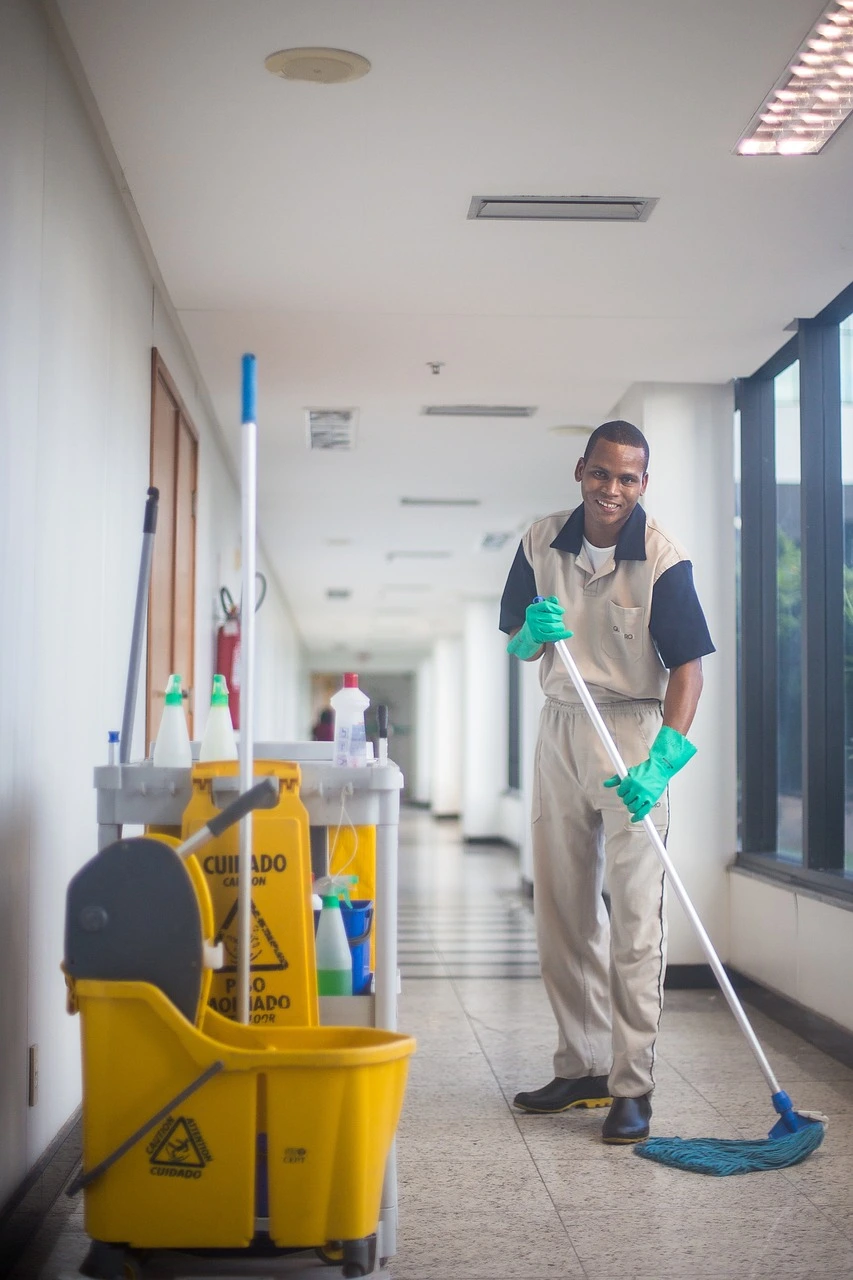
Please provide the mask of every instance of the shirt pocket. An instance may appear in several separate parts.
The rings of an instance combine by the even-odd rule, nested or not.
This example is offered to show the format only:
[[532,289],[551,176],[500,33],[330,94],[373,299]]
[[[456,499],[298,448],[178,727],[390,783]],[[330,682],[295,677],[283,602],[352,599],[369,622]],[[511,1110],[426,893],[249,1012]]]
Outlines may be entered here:
[[627,666],[634,664],[642,658],[645,648],[645,640],[644,611],[642,607],[627,608],[608,601],[606,621],[601,647],[607,656]]

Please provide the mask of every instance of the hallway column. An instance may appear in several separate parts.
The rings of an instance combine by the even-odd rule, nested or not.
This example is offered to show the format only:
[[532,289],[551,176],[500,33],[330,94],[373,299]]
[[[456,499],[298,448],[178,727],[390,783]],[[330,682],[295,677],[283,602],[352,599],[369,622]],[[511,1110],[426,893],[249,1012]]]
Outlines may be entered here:
[[456,637],[438,639],[434,644],[432,666],[431,753],[431,805],[433,813],[438,817],[459,815],[461,808],[461,782],[463,726],[462,703],[462,641]]
[[418,663],[416,674],[416,709],[415,720],[417,736],[415,747],[415,764],[414,775],[410,785],[411,798],[417,805],[429,805],[431,796],[432,765],[433,705],[433,665],[431,659],[425,659]]
[[497,812],[498,799],[507,787],[508,691],[506,637],[498,630],[499,604],[495,601],[468,602],[464,610],[464,644],[462,698],[463,711],[462,764],[462,832],[465,840],[497,838],[500,829]]
[[[633,422],[645,433],[650,445],[649,482],[643,506],[685,550],[693,563],[696,586],[717,652],[703,661],[705,687],[689,737],[699,749],[695,758],[672,784],[672,824],[667,844],[684,885],[723,959],[727,959],[729,910],[726,868],[734,856],[737,842],[736,747],[736,656],[733,399],[732,385],[670,384],[636,384],[610,415]],[[669,963],[702,963],[705,957],[682,910],[670,894]]]

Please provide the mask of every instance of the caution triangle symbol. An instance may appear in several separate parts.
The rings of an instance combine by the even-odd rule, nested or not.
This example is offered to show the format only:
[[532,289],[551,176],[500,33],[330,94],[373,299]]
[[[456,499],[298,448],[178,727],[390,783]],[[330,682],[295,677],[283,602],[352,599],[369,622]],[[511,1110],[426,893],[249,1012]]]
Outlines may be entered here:
[[[269,926],[253,901],[251,905],[252,911],[252,923],[250,969],[254,972],[267,971],[281,971],[288,968],[288,962],[275,939]],[[218,931],[214,943],[223,943],[227,962],[216,972],[223,973],[233,973],[237,971],[237,954],[238,944],[236,919],[238,908],[238,903],[235,899]]]
[[164,1165],[172,1167],[203,1168],[206,1163],[184,1119],[180,1116],[172,1125],[160,1143],[150,1157],[150,1163],[156,1165]]

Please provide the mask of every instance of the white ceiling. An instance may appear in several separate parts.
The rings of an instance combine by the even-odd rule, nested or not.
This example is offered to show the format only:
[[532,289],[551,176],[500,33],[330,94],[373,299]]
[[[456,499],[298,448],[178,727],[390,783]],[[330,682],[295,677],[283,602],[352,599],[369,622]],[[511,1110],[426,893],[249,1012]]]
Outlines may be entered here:
[[[425,647],[434,637],[459,631],[464,599],[499,595],[518,536],[532,517],[575,502],[572,472],[585,436],[552,434],[549,427],[603,422],[626,389],[636,381],[720,382],[749,373],[784,343],[792,318],[812,315],[853,279],[853,125],[846,126],[819,157],[745,158],[732,153],[738,137],[822,10],[817,0],[346,0],[57,0],[235,461],[239,465],[239,367],[245,351],[258,355],[259,532],[308,646],[325,649],[337,639],[370,654]],[[648,223],[629,225],[476,222],[466,219],[472,195],[646,195],[660,199]],[[323,45],[353,50],[373,64],[365,79],[333,86],[283,81],[264,70],[264,57],[281,48]],[[308,452],[304,407],[358,407],[358,444],[353,453]],[[511,421],[424,418],[425,403],[535,404],[534,417]],[[480,506],[444,509],[401,507],[401,497],[478,498]],[[500,553],[479,551],[484,534],[507,531],[514,536]],[[441,560],[388,558],[403,550],[448,552]],[[347,602],[326,600],[328,588],[351,588]]]

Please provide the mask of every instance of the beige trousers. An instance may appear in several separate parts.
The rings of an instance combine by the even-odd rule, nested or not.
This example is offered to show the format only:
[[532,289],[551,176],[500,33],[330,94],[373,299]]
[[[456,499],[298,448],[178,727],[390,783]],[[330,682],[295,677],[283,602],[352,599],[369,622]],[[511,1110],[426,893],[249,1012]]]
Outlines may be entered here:
[[[615,772],[584,708],[549,699],[542,708],[534,774],[532,825],[535,918],[542,976],[558,1026],[558,1046],[554,1059],[555,1074],[561,1077],[608,1076],[611,1095],[635,1098],[654,1089],[655,1043],[662,1009],[666,943],[663,869],[641,824],[634,824],[616,791],[601,784]],[[598,708],[627,766],[644,761],[662,721],[661,705],[656,701],[604,703]],[[668,802],[666,792],[650,814],[663,839],[668,828]],[[609,919],[602,896],[605,878],[611,905]]]

